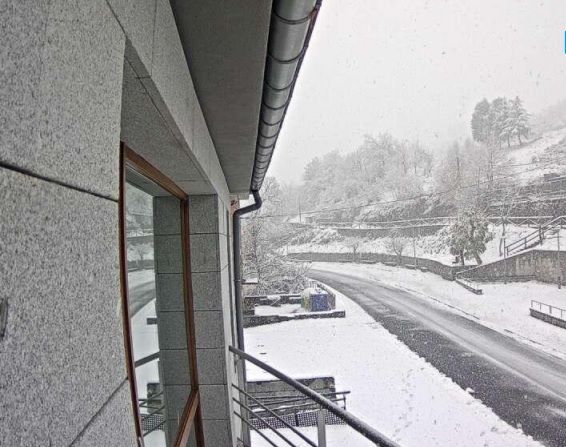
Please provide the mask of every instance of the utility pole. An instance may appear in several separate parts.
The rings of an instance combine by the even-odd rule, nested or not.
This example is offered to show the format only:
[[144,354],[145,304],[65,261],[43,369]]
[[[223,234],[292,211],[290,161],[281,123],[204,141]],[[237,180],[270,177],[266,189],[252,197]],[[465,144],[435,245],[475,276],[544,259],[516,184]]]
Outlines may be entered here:
[[557,237],[557,274],[558,288],[561,289],[561,275],[560,254],[560,233],[561,227],[560,222],[558,226]]
[[413,227],[412,232],[413,238],[412,236],[413,242],[413,247],[414,263],[416,269],[417,264],[416,245],[416,238],[415,231],[416,231],[415,227]]
[[503,218],[502,221],[503,228],[502,237],[503,254],[504,258],[504,284],[507,284],[507,259],[506,238],[506,225],[505,218]]

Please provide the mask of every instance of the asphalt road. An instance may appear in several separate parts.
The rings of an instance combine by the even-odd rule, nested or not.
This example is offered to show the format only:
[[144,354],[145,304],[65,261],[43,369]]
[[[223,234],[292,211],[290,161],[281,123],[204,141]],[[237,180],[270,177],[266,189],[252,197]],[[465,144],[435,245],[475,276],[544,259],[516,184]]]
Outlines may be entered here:
[[130,318],[131,318],[148,303],[152,300],[156,298],[155,284],[155,280],[152,279],[141,283],[136,284],[130,288],[129,293],[129,306]]
[[472,388],[474,397],[480,400],[510,425],[521,427],[524,432],[545,445],[553,447],[566,447],[566,362],[486,327],[477,322],[444,309],[406,291],[382,284],[378,281],[357,276],[326,271],[320,268],[310,270],[309,276],[331,286],[356,302],[387,330],[398,337],[401,341],[464,389]]

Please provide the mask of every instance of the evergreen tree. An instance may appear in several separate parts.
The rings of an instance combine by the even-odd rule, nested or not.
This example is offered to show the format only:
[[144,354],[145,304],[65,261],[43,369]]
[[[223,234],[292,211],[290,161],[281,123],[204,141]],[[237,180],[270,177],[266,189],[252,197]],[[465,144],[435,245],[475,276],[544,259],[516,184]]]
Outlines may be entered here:
[[474,112],[472,116],[471,125],[473,139],[478,142],[484,143],[488,143],[490,132],[489,127],[490,104],[485,97],[482,101],[476,104]]
[[522,104],[522,102],[518,96],[511,102],[510,113],[510,135],[515,137],[518,139],[519,145],[522,145],[521,137],[527,137],[530,131],[529,124],[529,115],[526,111]]
[[511,111],[511,107],[512,103],[507,98],[503,98],[502,106],[498,124],[499,136],[500,141],[506,141],[508,149],[510,146],[510,140],[512,135],[513,121]]
[[511,147],[511,138],[517,138],[521,146],[522,142],[521,137],[527,137],[529,132],[529,115],[524,108],[519,97],[511,101],[505,97],[499,97],[494,99],[491,103],[485,99],[476,104],[472,117],[471,124],[472,136],[475,141],[483,143],[488,146],[501,146],[502,141],[506,141],[508,147]]
[[488,118],[490,135],[488,144],[497,145],[501,146],[503,130],[508,117],[509,111],[508,100],[503,97],[498,97],[492,101]]

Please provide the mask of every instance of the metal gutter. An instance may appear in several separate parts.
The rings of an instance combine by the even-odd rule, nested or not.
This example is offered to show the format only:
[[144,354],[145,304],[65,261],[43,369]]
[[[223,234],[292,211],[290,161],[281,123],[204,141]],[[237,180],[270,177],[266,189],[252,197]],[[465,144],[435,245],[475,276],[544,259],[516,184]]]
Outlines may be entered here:
[[274,149],[291,99],[299,72],[308,46],[322,0],[274,0],[268,46],[268,52],[264,78],[264,87],[262,100],[254,164],[250,190],[254,191],[260,189],[271,161]]

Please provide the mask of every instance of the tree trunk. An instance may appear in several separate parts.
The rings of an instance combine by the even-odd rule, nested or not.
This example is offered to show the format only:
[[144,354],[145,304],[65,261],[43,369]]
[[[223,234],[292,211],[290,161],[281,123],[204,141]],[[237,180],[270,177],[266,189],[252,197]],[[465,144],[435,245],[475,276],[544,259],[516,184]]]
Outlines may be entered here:
[[464,251],[462,251],[464,250],[460,251],[460,263],[463,267],[465,264],[464,255]]
[[473,253],[473,254],[476,261],[477,266],[482,264],[482,261],[478,253],[476,252]]
[[508,148],[510,148],[510,137],[508,134],[507,139]]
[[521,136],[520,134],[516,135],[518,136],[519,145],[522,146]]

